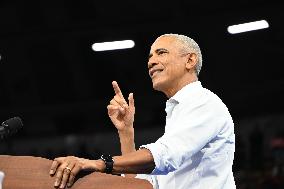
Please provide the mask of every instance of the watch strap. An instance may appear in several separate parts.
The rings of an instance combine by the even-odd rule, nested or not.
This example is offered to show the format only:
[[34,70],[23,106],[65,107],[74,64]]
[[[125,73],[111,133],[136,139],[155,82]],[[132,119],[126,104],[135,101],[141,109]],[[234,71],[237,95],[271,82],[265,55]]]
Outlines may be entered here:
[[104,172],[108,174],[111,174],[113,169],[114,160],[113,160],[112,156],[108,155],[101,155],[101,156],[100,160],[101,159],[104,161],[105,165],[105,170]]

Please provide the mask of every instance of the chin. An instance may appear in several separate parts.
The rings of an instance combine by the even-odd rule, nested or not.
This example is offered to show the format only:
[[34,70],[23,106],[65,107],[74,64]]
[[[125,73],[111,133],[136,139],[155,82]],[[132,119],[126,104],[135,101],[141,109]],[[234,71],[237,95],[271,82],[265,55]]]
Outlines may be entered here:
[[152,81],[153,87],[153,89],[159,91],[163,92],[164,84],[161,82],[155,81],[157,82]]

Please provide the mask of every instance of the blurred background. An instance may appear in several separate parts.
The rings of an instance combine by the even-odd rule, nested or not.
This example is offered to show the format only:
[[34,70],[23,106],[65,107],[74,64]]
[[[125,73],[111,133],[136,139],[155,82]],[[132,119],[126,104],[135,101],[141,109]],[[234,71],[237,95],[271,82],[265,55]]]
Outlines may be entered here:
[[[114,95],[111,82],[116,79],[125,97],[133,91],[136,105],[135,127],[136,133],[136,147],[142,144],[153,142],[163,134],[165,119],[165,105],[166,97],[161,93],[154,91],[147,70],[147,62],[150,46],[159,35],[166,33],[177,33],[190,36],[198,42],[202,50],[204,62],[199,79],[205,87],[216,93],[228,107],[235,123],[236,145],[234,171],[237,188],[245,189],[252,188],[256,189],[283,188],[284,136],[284,112],[283,108],[284,76],[282,68],[284,61],[284,28],[283,23],[284,13],[281,1],[248,0],[230,1],[192,1],[186,0],[164,1],[113,1],[86,0],[82,1],[66,0],[59,1],[35,0],[24,1],[16,0],[1,0],[0,5],[0,120],[4,121],[15,116],[21,117],[25,127],[15,135],[0,142],[0,154],[38,156],[52,159],[59,156],[73,155],[89,158],[98,158],[101,153],[121,154],[117,132],[109,120],[106,107]],[[95,42],[132,39],[135,43],[135,48],[110,51],[96,52],[91,48]],[[232,35],[227,30],[228,26],[264,19],[269,23],[269,28]]]

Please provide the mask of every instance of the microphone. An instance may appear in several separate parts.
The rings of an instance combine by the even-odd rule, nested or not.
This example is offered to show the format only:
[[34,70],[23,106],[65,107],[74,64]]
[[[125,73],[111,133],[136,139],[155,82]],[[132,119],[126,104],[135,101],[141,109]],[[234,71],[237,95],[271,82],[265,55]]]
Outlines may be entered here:
[[3,139],[15,133],[24,126],[23,125],[23,124],[20,118],[18,117],[15,117],[11,118],[3,122],[0,127],[0,139]]

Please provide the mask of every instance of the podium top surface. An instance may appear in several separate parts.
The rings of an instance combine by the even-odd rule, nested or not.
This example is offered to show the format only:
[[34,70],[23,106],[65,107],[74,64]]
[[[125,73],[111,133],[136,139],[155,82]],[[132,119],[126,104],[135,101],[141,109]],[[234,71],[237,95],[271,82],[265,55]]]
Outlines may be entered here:
[[[55,177],[50,177],[49,172],[52,162],[53,161],[45,158],[29,156],[16,156],[0,155],[0,171],[4,172],[5,175],[3,183],[3,189],[54,189]],[[77,176],[77,180],[71,188],[72,189],[113,189],[111,188],[120,189],[153,189],[152,185],[148,181],[140,179],[130,178],[126,178],[119,176],[112,175],[108,175],[103,173],[89,172],[82,172]]]

